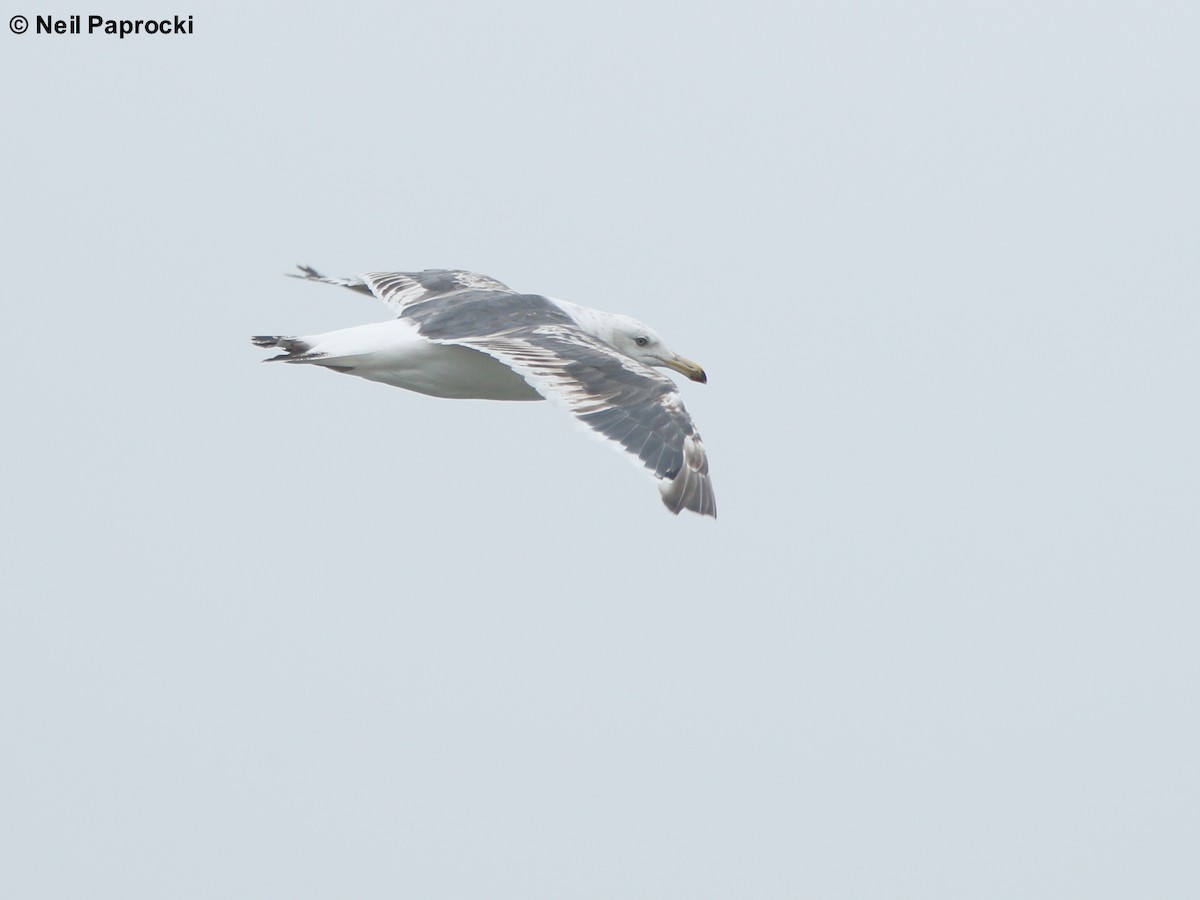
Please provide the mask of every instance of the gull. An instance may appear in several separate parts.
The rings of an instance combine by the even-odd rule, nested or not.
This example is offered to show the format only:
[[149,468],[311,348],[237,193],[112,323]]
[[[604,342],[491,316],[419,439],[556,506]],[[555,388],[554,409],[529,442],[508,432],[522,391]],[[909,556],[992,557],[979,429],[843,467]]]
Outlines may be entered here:
[[310,336],[255,336],[254,345],[284,351],[264,361],[312,365],[441,398],[523,401],[549,400],[563,407],[594,432],[620,446],[657,479],[662,501],[675,514],[684,509],[715,518],[716,508],[704,446],[673,380],[657,369],[671,369],[700,384],[708,380],[700,365],[670,350],[657,332],[632,318],[541,295],[521,293],[488,276],[460,270],[432,269],[416,272],[373,272],[333,279],[303,265],[297,278],[344,287],[379,299],[395,313],[394,319]]

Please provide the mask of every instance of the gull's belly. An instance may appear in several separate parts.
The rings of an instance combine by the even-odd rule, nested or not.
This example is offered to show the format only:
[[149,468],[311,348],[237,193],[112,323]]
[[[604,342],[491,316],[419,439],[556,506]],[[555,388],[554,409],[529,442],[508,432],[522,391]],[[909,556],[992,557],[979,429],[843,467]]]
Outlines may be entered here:
[[311,354],[295,361],[325,367],[348,374],[437,397],[506,400],[538,400],[543,399],[522,377],[503,364],[480,352],[464,347],[431,343],[420,335],[412,323],[402,318],[360,326],[300,339],[311,347]]
[[361,357],[349,373],[371,380],[441,398],[506,400],[523,401],[544,399],[522,377],[503,364],[480,352],[464,347],[431,344],[423,340],[406,346],[402,354],[381,351]]

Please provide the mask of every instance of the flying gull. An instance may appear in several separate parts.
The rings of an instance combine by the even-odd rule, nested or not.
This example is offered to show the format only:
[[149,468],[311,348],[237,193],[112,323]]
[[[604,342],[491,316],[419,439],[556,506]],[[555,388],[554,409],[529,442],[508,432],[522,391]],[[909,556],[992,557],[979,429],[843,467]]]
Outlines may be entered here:
[[667,367],[703,384],[707,378],[701,366],[669,350],[658,333],[632,318],[538,295],[518,293],[490,277],[460,270],[367,273],[344,279],[326,277],[303,265],[297,278],[342,286],[380,299],[396,313],[396,319],[306,337],[258,336],[251,339],[257,346],[281,349],[283,353],[265,360],[315,365],[437,397],[506,400],[551,400],[565,407],[589,428],[622,446],[658,479],[663,502],[673,514],[685,509],[715,518],[716,508],[703,444],[672,380],[651,367]]

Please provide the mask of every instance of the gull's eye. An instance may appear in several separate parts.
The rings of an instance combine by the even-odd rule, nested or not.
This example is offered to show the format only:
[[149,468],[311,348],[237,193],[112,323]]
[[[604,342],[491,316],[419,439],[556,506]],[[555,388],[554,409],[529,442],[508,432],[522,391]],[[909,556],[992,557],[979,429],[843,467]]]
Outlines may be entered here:
[[637,346],[642,347],[648,346],[649,340],[645,336],[640,336],[634,339]]

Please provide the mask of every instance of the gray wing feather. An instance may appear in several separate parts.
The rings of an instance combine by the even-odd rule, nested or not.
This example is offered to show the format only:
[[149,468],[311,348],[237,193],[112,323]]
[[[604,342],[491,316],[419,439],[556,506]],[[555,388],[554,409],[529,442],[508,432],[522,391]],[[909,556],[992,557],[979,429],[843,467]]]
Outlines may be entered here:
[[368,295],[372,293],[370,288],[358,277],[344,278],[336,278],[324,276],[312,267],[301,265],[296,265],[301,274],[287,273],[289,277],[346,287]]

